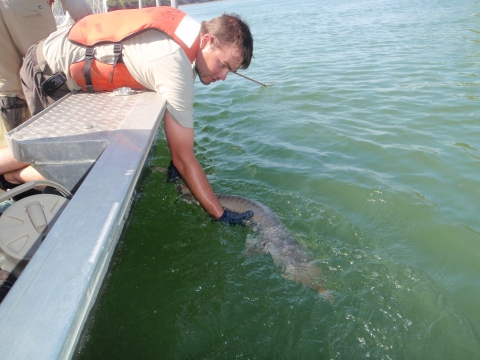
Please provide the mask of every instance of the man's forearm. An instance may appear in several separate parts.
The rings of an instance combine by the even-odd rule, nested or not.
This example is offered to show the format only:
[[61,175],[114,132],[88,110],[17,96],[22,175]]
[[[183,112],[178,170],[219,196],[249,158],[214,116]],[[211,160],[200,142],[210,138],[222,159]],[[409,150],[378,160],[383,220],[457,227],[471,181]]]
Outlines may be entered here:
[[202,167],[195,158],[188,161],[187,163],[178,159],[173,160],[174,165],[178,170],[186,183],[189,189],[202,206],[210,215],[216,219],[220,218],[224,211],[211,187],[211,186]]
[[0,174],[4,174],[10,172],[18,170],[25,167],[29,165],[28,163],[24,163],[20,162],[14,158],[12,156],[8,148],[9,147],[5,147],[0,149]]
[[84,17],[93,13],[93,12],[89,4],[89,3],[84,0],[61,0],[62,6],[65,11],[67,11],[72,18],[75,22]]
[[192,194],[200,203],[207,212],[217,220],[223,215],[223,209],[213,191],[204,171],[195,156],[193,147],[194,143],[194,134],[193,129],[185,128],[175,122],[168,111],[165,114],[165,120],[164,125],[168,144],[172,158],[173,165],[177,168]]

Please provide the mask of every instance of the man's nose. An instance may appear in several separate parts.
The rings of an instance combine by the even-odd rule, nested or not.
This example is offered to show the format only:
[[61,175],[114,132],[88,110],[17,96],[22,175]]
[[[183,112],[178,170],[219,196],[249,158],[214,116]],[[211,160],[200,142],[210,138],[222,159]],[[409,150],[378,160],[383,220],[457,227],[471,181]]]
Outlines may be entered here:
[[224,81],[225,81],[226,78],[229,72],[229,70],[227,69],[225,69],[221,71],[219,75],[221,80]]

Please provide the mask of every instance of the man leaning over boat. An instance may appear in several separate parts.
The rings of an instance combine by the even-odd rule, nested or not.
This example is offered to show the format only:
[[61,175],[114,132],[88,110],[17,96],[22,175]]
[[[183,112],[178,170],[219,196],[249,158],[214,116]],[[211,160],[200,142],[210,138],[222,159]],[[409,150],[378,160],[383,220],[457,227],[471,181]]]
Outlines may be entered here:
[[[214,219],[231,224],[242,223],[252,216],[251,212],[236,214],[223,210],[202,168],[194,154],[193,103],[194,95],[194,80],[197,75],[202,83],[206,85],[219,80],[225,80],[229,72],[248,68],[253,54],[253,39],[248,26],[238,15],[223,15],[200,24],[178,9],[163,7],[126,10],[90,15],[82,19],[70,28],[58,30],[45,39],[31,46],[27,52],[20,73],[24,93],[31,113],[35,115],[72,91],[110,91],[122,87],[153,90],[166,100],[167,106],[164,118],[164,127],[173,165],[178,171],[197,200]],[[44,178],[27,164],[18,162],[10,156],[7,149],[0,149],[0,179],[6,189],[22,183]]]

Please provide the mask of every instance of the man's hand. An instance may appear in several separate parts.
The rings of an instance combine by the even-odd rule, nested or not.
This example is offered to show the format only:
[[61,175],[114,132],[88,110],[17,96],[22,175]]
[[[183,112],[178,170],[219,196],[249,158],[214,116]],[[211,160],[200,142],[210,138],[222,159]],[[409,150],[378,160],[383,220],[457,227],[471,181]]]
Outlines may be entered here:
[[222,223],[227,223],[231,226],[242,225],[240,226],[245,226],[247,221],[251,218],[253,217],[254,213],[251,209],[243,213],[239,214],[231,211],[227,209],[226,208],[222,216],[217,221],[221,222]]
[[[253,211],[249,210],[243,213],[239,214],[231,211],[225,208],[222,215],[219,219],[215,220],[222,223],[227,223],[231,226],[242,225],[240,226],[245,226],[247,221],[254,216]],[[179,172],[173,164],[173,161],[171,161],[167,173],[167,182],[176,182],[182,178]],[[190,196],[191,194],[189,190]]]

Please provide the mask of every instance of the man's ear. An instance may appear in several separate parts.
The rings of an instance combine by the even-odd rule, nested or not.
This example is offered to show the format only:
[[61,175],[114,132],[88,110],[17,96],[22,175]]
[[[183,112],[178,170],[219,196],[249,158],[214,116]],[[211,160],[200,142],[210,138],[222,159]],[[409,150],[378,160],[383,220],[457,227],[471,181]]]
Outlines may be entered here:
[[212,45],[211,44],[213,40],[213,38],[209,33],[205,33],[200,39],[200,48],[203,50],[207,45],[208,44]]

